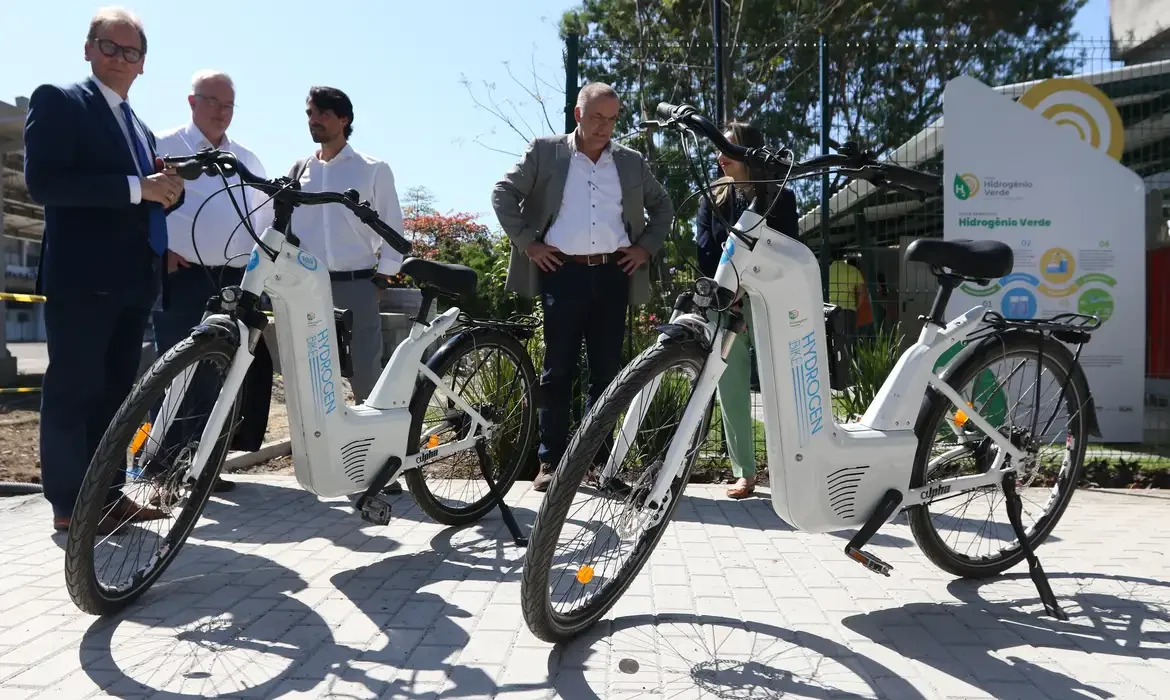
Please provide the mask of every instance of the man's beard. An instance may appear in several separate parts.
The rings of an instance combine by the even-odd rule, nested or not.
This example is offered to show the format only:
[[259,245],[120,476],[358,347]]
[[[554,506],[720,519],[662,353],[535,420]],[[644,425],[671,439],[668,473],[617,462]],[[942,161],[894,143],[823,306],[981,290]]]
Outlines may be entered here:
[[326,133],[323,129],[310,129],[310,135],[313,142],[318,143],[324,143],[329,140]]

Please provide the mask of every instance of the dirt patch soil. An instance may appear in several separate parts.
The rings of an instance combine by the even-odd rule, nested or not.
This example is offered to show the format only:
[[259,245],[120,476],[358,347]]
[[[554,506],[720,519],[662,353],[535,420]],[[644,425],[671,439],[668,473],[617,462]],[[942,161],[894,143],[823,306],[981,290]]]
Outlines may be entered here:
[[[0,481],[28,483],[40,483],[39,438],[40,429],[39,412],[33,409],[38,403],[34,400],[27,400],[20,403],[0,407]],[[265,439],[266,443],[288,438],[289,433],[288,422],[282,378],[274,375],[273,393]],[[287,461],[287,465],[265,463],[243,471],[251,473],[293,473],[291,457],[275,459]]]

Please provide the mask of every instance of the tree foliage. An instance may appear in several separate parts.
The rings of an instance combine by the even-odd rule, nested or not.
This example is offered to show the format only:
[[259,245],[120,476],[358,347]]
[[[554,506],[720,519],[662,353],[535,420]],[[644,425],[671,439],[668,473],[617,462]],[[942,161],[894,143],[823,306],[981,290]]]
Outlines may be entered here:
[[[403,208],[405,237],[412,242],[412,257],[465,265],[476,271],[478,276],[477,298],[460,302],[460,308],[474,315],[505,318],[515,312],[522,303],[505,290],[509,245],[507,238],[492,233],[490,229],[477,221],[475,215],[463,212],[442,214],[434,207],[436,198],[424,185],[407,189],[404,199],[407,203]],[[391,283],[397,286],[411,286],[411,281],[400,272]]]
[[[883,154],[896,148],[941,115],[943,90],[948,80],[963,73],[993,85],[1063,74],[1078,67],[1078,59],[1063,50],[1072,39],[1072,19],[1086,0],[1037,0],[1024,4],[1002,0],[752,0],[727,0],[723,3],[725,100],[729,118],[750,121],[762,129],[772,145],[790,146],[799,156],[812,155],[820,137],[820,73],[818,38],[823,33],[827,43],[827,99],[835,140],[855,139]],[[714,43],[710,0],[587,0],[563,16],[561,32],[581,35],[580,77],[612,84],[626,101],[618,133],[632,131],[639,120],[652,119],[658,101],[692,104],[714,121]],[[633,144],[651,156],[677,204],[698,185],[679,159],[677,136],[657,143],[642,136]],[[693,218],[694,204],[679,212],[681,219]],[[811,191],[806,187],[796,189],[806,203]],[[713,175],[714,159],[707,157],[705,165]]]

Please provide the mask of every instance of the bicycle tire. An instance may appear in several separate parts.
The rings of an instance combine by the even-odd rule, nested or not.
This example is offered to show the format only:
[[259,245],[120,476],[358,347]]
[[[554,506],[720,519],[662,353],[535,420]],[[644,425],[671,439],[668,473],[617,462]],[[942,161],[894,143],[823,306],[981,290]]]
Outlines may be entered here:
[[[491,328],[475,328],[457,335],[441,347],[428,361],[428,367],[441,378],[461,359],[469,353],[487,348],[498,348],[514,360],[527,387],[523,393],[522,436],[514,445],[519,458],[506,465],[497,465],[496,486],[501,498],[509,492],[534,445],[536,430],[536,372],[530,356],[522,344],[512,335],[500,330]],[[441,502],[431,490],[423,473],[424,466],[405,471],[404,478],[413,498],[423,512],[442,525],[459,526],[478,521],[498,505],[489,490],[482,497],[464,507],[451,507]],[[406,454],[415,454],[420,450],[423,425],[428,406],[436,388],[435,383],[422,378],[412,398],[411,408],[412,420]]]
[[[1080,374],[1068,349],[1056,341],[1033,333],[1016,331],[992,336],[960,354],[942,378],[961,394],[965,386],[991,365],[1009,357],[1023,355],[1036,360],[1040,342],[1043,364],[1061,382],[1067,382],[1065,404],[1070,408],[1089,405],[1088,389],[1084,382],[1075,380]],[[960,555],[945,544],[936,529],[926,503],[906,509],[912,535],[919,547],[931,562],[948,573],[965,578],[984,578],[997,575],[1019,563],[1027,555],[1014,539],[1014,547],[982,562]],[[1064,471],[1060,480],[1061,491],[1054,509],[1050,509],[1036,524],[1029,538],[1033,549],[1038,548],[1053,530],[1065,512],[1083,472],[1089,429],[1085,408],[1076,412],[1069,426],[1074,444],[1071,468]],[[953,405],[939,392],[930,392],[918,424],[919,445],[915,457],[910,483],[912,490],[927,486],[926,469],[939,425]]]
[[94,543],[106,495],[117,471],[124,468],[128,446],[154,404],[162,398],[174,378],[185,369],[202,360],[213,357],[221,358],[225,367],[229,367],[237,347],[228,338],[209,335],[191,335],[175,345],[150,367],[136,383],[104,433],[85,476],[76,503],[65,549],[65,572],[66,586],[73,602],[84,612],[96,615],[112,615],[131,604],[150,588],[171,564],[192,531],[205,506],[228,452],[239,409],[238,400],[234,403],[218,442],[191,493],[187,503],[172,527],[166,552],[159,557],[154,567],[126,592],[115,595],[106,594],[98,583],[94,565]]
[[629,407],[639,391],[656,377],[674,367],[689,365],[699,376],[708,353],[697,340],[688,339],[683,341],[652,345],[625,367],[607,388],[583,420],[553,476],[533,524],[523,566],[521,600],[525,624],[538,639],[552,643],[568,641],[585,632],[612,608],[636,578],[662,537],[678,505],[698,455],[694,445],[703,443],[709,429],[714,403],[714,393],[706,409],[700,428],[692,438],[691,458],[684,464],[682,472],[671,486],[671,500],[661,521],[643,533],[630,560],[614,576],[613,585],[576,616],[561,614],[552,609],[549,588],[549,579],[556,546],[577,490],[592,466],[592,461],[621,413]]

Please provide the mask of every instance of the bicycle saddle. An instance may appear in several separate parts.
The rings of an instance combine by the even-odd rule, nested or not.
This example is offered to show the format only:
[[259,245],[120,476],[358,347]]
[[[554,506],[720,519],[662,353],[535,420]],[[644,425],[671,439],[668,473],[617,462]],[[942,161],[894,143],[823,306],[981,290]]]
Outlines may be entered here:
[[906,254],[906,261],[920,262],[938,267],[947,268],[959,276],[980,279],[990,279],[1003,277],[1011,272],[1014,262],[1013,250],[1006,244],[998,241],[986,240],[982,241],[962,240],[920,239],[909,244]]
[[421,284],[429,285],[449,294],[462,297],[473,297],[477,289],[477,273],[472,269],[463,265],[444,263],[417,258],[408,258],[402,263],[401,272]]

